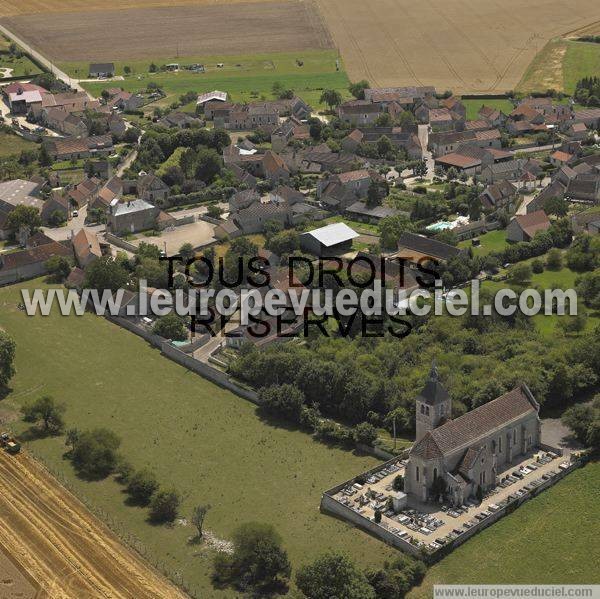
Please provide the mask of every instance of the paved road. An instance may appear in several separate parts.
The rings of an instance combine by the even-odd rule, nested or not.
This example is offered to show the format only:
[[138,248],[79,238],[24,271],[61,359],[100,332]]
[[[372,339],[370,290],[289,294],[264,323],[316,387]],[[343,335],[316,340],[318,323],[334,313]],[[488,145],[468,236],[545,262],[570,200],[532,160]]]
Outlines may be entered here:
[[46,68],[53,73],[56,77],[64,82],[71,87],[79,91],[85,91],[76,80],[71,78],[48,59],[38,52],[27,43],[9,30],[4,26],[0,24],[0,32],[12,40],[28,53]]

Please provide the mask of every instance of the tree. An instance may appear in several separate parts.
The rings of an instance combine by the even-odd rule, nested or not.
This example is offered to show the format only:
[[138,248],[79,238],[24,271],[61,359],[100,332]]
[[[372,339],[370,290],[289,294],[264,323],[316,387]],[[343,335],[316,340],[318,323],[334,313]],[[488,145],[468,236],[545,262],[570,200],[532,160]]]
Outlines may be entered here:
[[215,178],[221,171],[223,163],[221,157],[214,149],[208,148],[201,148],[197,154],[196,160],[195,177],[203,181],[208,184],[212,183]]
[[393,157],[394,151],[394,147],[389,137],[383,135],[376,141],[376,146],[379,157],[385,158],[389,156]]
[[406,231],[411,231],[413,227],[406,217],[402,215],[396,215],[383,218],[379,223],[380,243],[383,248],[392,248],[396,247],[397,242],[402,233]]
[[42,223],[38,209],[32,206],[28,206],[21,204],[16,207],[8,214],[6,222],[11,235],[16,236],[22,229],[26,230],[29,234],[33,234],[38,230]]
[[127,65],[126,65],[123,67],[123,71],[125,75],[129,75],[131,72],[131,67]]
[[367,422],[362,422],[354,427],[353,432],[354,441],[358,444],[362,444],[364,445],[371,446],[374,444],[378,437],[377,429],[371,424]]
[[386,562],[383,568],[376,570],[371,570],[366,572],[366,576],[375,591],[377,599],[403,599],[412,587],[420,583],[424,577],[426,570],[425,564],[406,555],[400,555],[390,563]]
[[65,257],[56,255],[49,258],[45,263],[45,267],[49,274],[53,277],[56,282],[62,282],[67,278],[71,270],[71,262]]
[[261,388],[259,392],[259,401],[263,409],[268,412],[280,415],[294,422],[298,422],[304,402],[304,395],[296,386],[288,384],[276,385]]
[[593,406],[578,404],[567,409],[563,414],[561,420],[566,426],[572,430],[577,440],[584,444],[587,442],[587,437],[589,428],[594,419],[594,411]]
[[135,472],[130,477],[126,489],[131,498],[137,503],[141,505],[147,505],[150,501],[153,495],[158,489],[159,485],[153,472],[145,468]]
[[531,267],[527,264],[523,263],[519,263],[511,267],[508,274],[510,281],[518,285],[522,285],[531,280],[532,272]]
[[550,270],[554,270],[554,271],[562,269],[562,255],[560,250],[556,248],[552,248],[548,253],[546,259],[546,267]]
[[541,274],[544,270],[544,263],[539,259],[534,259],[531,263],[532,272],[536,274]]
[[181,498],[178,492],[173,489],[168,490],[160,490],[153,495],[150,502],[150,519],[154,522],[160,523],[173,522],[177,516],[181,502]]
[[76,428],[71,428],[66,431],[65,440],[65,444],[73,450],[80,436],[79,430]]
[[64,426],[64,422],[63,415],[65,411],[65,405],[56,403],[52,397],[48,396],[42,396],[31,404],[25,405],[22,409],[25,421],[36,423],[42,421],[44,433],[59,433]]
[[195,507],[192,514],[191,521],[196,528],[198,532],[198,537],[202,539],[203,533],[203,529],[204,521],[208,512],[211,508],[210,503],[205,505],[200,505]]
[[118,462],[118,450],[121,442],[118,436],[111,431],[105,428],[98,428],[87,431],[84,431],[80,433],[72,451],[71,458],[74,465],[83,477],[95,479],[104,478],[114,470]]
[[0,328],[0,389],[5,388],[15,372],[14,365],[14,361],[16,346],[15,342],[10,335]]
[[281,538],[270,524],[252,523],[247,523],[240,526],[233,534],[234,550],[232,555],[218,554],[214,562],[214,579],[220,583],[231,584],[240,590],[251,588],[260,592],[285,586],[291,573],[291,566],[286,552],[281,546]]
[[337,552],[330,552],[318,558],[314,562],[299,569],[296,575],[296,584],[308,599],[375,599],[375,592],[365,576],[350,560],[347,556]]
[[84,288],[100,290],[110,290],[114,292],[121,288],[125,287],[129,279],[129,274],[120,263],[110,256],[103,256],[98,259],[93,261],[86,267],[85,271]]
[[182,257],[184,261],[188,261],[194,257],[195,253],[193,246],[191,243],[188,242],[183,244],[180,248],[178,253]]
[[403,491],[404,489],[404,478],[402,475],[398,475],[394,478],[393,485],[393,489],[396,491]]
[[357,99],[361,100],[365,98],[365,90],[369,89],[370,85],[368,81],[362,80],[355,83],[351,83],[348,88],[348,91]]
[[416,161],[413,167],[413,172],[414,176],[421,178],[427,175],[427,164],[425,160],[419,160],[417,161]]
[[326,104],[332,112],[334,107],[339,106],[342,102],[342,97],[340,93],[336,90],[329,89],[323,91],[320,98],[320,102]]
[[40,166],[45,167],[52,166],[53,160],[48,151],[46,144],[42,143],[39,150],[38,160],[40,164]]
[[562,217],[566,216],[568,212],[569,204],[565,199],[558,197],[550,197],[545,200],[543,206],[544,211],[548,214],[552,214],[557,216]]
[[181,317],[174,312],[168,314],[157,319],[153,326],[152,332],[157,335],[166,339],[177,341],[185,341],[188,337],[187,329]]

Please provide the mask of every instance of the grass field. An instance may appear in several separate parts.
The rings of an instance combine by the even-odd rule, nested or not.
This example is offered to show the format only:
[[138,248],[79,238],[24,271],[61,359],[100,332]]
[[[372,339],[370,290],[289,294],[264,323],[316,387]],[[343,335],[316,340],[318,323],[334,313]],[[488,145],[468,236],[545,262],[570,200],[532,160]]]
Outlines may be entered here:
[[474,255],[486,255],[492,252],[501,251],[507,246],[506,235],[506,230],[502,229],[503,230],[492,231],[479,236],[480,246],[473,246],[470,239],[459,242],[458,246],[461,248],[472,248]]
[[4,131],[0,131],[0,158],[5,158],[12,155],[18,155],[22,151],[35,149],[39,147],[35,142],[29,141],[15,134]]
[[[279,82],[287,89],[292,89],[313,107],[318,107],[322,89],[338,89],[346,95],[349,82],[345,72],[336,70],[337,51],[333,50],[311,50],[302,52],[246,55],[242,56],[198,56],[177,59],[181,65],[197,63],[206,65],[206,73],[198,74],[189,71],[149,73],[148,68],[152,60],[116,63],[117,74],[122,74],[124,65],[130,66],[133,72],[122,81],[108,82],[87,82],[82,85],[97,97],[105,87],[118,86],[130,91],[137,91],[146,87],[149,82],[154,82],[168,94],[161,104],[169,104],[187,91],[203,92],[218,89],[229,92],[233,100],[240,102],[256,100],[262,97],[271,99],[273,83]],[[83,63],[60,63],[60,67],[74,77],[81,78],[87,75],[88,65]],[[159,65],[170,61],[153,59]],[[224,68],[216,68],[217,63],[224,63]],[[297,58],[303,62],[302,68],[296,62]]]
[[600,520],[600,503],[597,498],[600,485],[600,462],[594,462],[572,473],[553,487],[526,503],[517,510],[474,537],[430,569],[422,585],[409,594],[410,599],[430,599],[434,584],[537,584],[600,584],[600,570],[596,567],[600,560],[600,550],[595,523]]
[[467,110],[467,119],[471,120],[475,120],[479,119],[478,112],[483,105],[491,107],[500,110],[505,114],[509,114],[515,108],[509,99],[465,99],[461,101],[465,106]]
[[560,38],[551,40],[534,59],[515,90],[523,93],[553,89],[570,94],[574,92],[576,83],[584,77],[598,74],[600,70],[600,44],[580,42]]
[[[360,565],[379,564],[394,553],[384,544],[350,526],[318,512],[321,491],[377,463],[373,458],[361,457],[314,441],[305,433],[260,420],[253,405],[170,362],[136,336],[97,316],[69,317],[52,316],[29,318],[15,307],[20,299],[19,286],[0,289],[0,326],[14,336],[17,344],[16,375],[12,382],[12,392],[0,404],[0,418],[10,420],[13,409],[46,393],[65,403],[67,425],[83,429],[106,425],[123,438],[122,450],[135,467],[150,466],[164,485],[174,485],[183,495],[182,516],[189,518],[194,504],[212,504],[205,526],[221,538],[229,538],[236,526],[245,521],[271,522],[277,528],[296,568],[328,548],[343,547]],[[233,596],[231,592],[214,591],[209,580],[213,552],[187,542],[193,534],[192,527],[178,524],[173,528],[149,526],[146,522],[147,510],[126,506],[122,488],[111,480],[91,483],[78,479],[69,462],[64,459],[64,438],[48,438],[28,442],[26,447],[41,457],[73,490],[106,515],[121,534],[132,535],[146,548],[152,560],[180,573],[202,599]],[[17,420],[10,425],[22,435],[27,425]]]

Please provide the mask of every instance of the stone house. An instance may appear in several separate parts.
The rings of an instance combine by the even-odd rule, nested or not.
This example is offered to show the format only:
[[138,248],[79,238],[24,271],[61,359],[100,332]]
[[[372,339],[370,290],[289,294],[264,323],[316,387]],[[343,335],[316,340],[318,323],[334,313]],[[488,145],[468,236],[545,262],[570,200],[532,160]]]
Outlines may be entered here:
[[109,207],[107,217],[107,230],[117,235],[137,232],[156,228],[157,218],[160,212],[159,208],[141,199],[125,202],[120,202],[115,198]]
[[546,214],[542,209],[537,211],[523,215],[517,215],[509,224],[506,230],[506,237],[508,241],[517,242],[531,241],[537,232],[549,230],[551,224]]

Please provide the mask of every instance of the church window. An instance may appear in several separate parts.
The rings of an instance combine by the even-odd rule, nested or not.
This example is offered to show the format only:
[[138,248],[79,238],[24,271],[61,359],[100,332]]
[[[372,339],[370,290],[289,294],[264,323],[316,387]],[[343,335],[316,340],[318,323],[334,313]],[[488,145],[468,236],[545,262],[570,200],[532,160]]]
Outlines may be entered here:
[[422,403],[421,405],[421,414],[424,414],[425,412],[425,407]]
[[499,437],[498,442],[498,447],[499,453],[502,453],[502,437]]
[[496,441],[494,440],[492,440],[492,453],[495,454],[496,452]]
[[438,476],[438,472],[437,468],[434,468],[434,480],[436,480]]
[[430,411],[428,405],[426,408],[426,415],[428,415],[429,417]]
[[420,475],[419,468],[417,465],[416,470],[416,481],[418,482],[420,478]]
[[517,432],[516,428],[514,429],[513,430],[513,443],[516,444],[517,440]]

